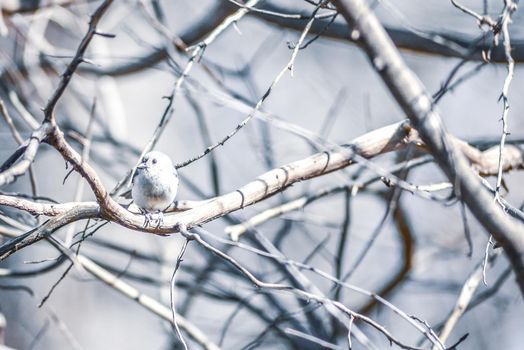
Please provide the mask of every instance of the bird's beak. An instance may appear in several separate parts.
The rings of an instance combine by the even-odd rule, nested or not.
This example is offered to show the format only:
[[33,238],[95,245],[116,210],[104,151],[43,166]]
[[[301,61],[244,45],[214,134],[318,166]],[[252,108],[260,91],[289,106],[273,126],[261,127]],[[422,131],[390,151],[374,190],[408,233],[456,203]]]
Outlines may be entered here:
[[137,169],[143,169],[147,168],[147,166],[145,162],[141,163],[137,166]]

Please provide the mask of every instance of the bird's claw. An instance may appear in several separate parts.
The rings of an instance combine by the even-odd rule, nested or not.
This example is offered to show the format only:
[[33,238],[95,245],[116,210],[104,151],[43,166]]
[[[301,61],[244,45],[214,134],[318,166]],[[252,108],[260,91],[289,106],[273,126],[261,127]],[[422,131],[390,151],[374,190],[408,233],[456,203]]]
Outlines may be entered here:
[[150,224],[151,221],[153,221],[152,218],[152,214],[147,212],[145,213],[144,214],[144,227],[147,228]]
[[157,224],[156,228],[158,228],[163,225],[163,221],[164,217],[163,212],[159,211],[161,212],[156,213],[157,217]]
[[159,211],[161,212],[152,213],[148,212],[144,213],[145,220],[144,221],[144,227],[146,228],[149,226],[153,227],[151,223],[156,221],[157,224],[156,224],[155,228],[159,228],[163,223],[163,212]]

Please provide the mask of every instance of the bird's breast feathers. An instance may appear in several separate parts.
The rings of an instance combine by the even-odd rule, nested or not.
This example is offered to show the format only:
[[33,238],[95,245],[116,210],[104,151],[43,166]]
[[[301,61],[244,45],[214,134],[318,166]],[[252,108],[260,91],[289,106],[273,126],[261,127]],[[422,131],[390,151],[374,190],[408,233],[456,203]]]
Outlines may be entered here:
[[149,211],[162,210],[166,209],[174,200],[177,192],[179,178],[172,172],[151,174],[148,170],[143,170],[138,173],[134,179],[132,194],[135,202],[138,206]]

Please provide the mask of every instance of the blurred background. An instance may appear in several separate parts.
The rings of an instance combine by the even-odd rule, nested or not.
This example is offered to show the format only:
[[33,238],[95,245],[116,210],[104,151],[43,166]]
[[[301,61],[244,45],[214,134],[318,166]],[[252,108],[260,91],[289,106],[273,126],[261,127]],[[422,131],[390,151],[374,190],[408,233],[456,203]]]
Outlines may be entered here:
[[[194,51],[183,48],[201,43],[225,18],[241,8],[227,0],[206,1],[130,0],[115,2],[103,17],[98,30],[116,37],[95,36],[83,62],[57,107],[56,120],[72,145],[80,152],[90,139],[89,161],[111,190],[137,162],[165,112],[170,118],[155,148],[168,154],[178,164],[197,155],[232,131],[249,114],[255,115],[236,135],[205,157],[178,170],[182,178],[177,200],[202,200],[233,191],[269,170],[344,143],[370,131],[406,118],[359,47],[349,40],[350,32],[340,15],[325,29],[336,13],[324,7],[295,59],[293,77],[287,72],[272,86],[291,58],[292,51],[316,6],[312,1],[259,1],[254,7],[289,14],[303,14],[305,20],[251,11],[217,34],[197,58],[179,89],[173,90]],[[212,235],[203,238],[237,259],[263,281],[298,285],[283,264],[230,244],[226,228],[270,208],[338,186],[348,185],[297,210],[287,212],[245,232],[239,242],[262,250],[265,238],[287,258],[312,266],[370,292],[376,292],[408,314],[424,320],[438,332],[453,309],[463,285],[484,258],[488,235],[469,213],[465,213],[474,249],[469,257],[460,204],[455,201],[436,201],[388,187],[379,180],[355,193],[351,185],[375,176],[373,171],[358,164],[334,173],[299,183],[266,200],[203,225]],[[76,269],[44,240],[0,262],[0,339],[9,347],[17,349],[182,349],[170,323],[96,279]],[[493,50],[493,62],[483,62],[479,46],[492,44],[487,30],[449,1],[383,1],[368,1],[402,50],[402,56],[432,94],[437,93],[457,67],[453,88],[438,99],[438,108],[450,133],[482,149],[498,144],[502,130],[500,96],[508,68],[499,47]],[[224,349],[324,349],[320,338],[336,348],[347,348],[347,331],[323,308],[286,294],[257,289],[237,271],[196,244],[190,243],[177,275],[176,310]],[[101,1],[33,1],[1,0],[2,18],[0,44],[0,95],[24,140],[43,119],[42,110],[88,28],[89,17]],[[81,231],[94,234],[82,242],[80,251],[119,278],[169,308],[170,290],[169,283],[183,239],[177,235],[164,237],[128,230],[115,224],[91,221],[67,226],[56,233],[59,238]],[[501,253],[486,270],[487,286],[480,282],[467,312],[459,319],[446,342],[449,347],[469,332],[460,349],[520,349],[524,339],[522,328],[524,306],[507,260]],[[76,172],[67,177],[69,170],[57,151],[43,144],[32,167],[36,189],[27,174],[0,191],[27,194],[44,201],[94,200],[94,196]],[[319,290],[353,310],[365,313],[406,345],[432,348],[423,335],[389,308],[347,288],[336,289],[333,282],[307,270],[301,273]],[[516,65],[510,89],[509,138],[517,142],[524,138],[522,59],[524,36],[524,16],[517,9],[510,27]],[[17,210],[0,207],[2,229],[23,232],[46,220]],[[432,161],[405,169],[406,180],[417,185],[439,184],[447,180]],[[523,202],[521,172],[505,173],[505,198],[518,208]],[[0,123],[0,158],[3,163],[18,147],[4,119]],[[497,19],[504,1],[461,1],[463,5]],[[423,156],[408,150],[371,159],[386,170],[409,157]],[[360,321],[354,322],[379,349],[390,347],[383,334]],[[271,91],[255,114],[253,109],[272,85]],[[190,349],[201,346],[186,336]],[[436,194],[444,198],[452,194],[449,189]],[[354,349],[366,348],[353,338]],[[172,111],[167,104],[174,91]]]

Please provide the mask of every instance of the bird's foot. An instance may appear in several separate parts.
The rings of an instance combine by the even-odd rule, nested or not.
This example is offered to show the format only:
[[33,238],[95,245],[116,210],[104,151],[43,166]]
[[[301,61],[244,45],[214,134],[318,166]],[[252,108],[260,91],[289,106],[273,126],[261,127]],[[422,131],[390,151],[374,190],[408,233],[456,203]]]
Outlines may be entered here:
[[144,226],[146,229],[149,225],[150,227],[151,222],[155,221],[154,217],[153,219],[154,214],[153,213],[145,212],[144,215]]
[[164,216],[162,211],[160,211],[156,213],[156,219],[157,223],[156,228],[158,228],[163,225]]
[[153,227],[152,223],[156,221],[156,225],[155,228],[159,228],[163,224],[164,216],[162,211],[152,213],[150,212],[144,212],[144,216],[145,218],[144,223],[144,227],[147,228],[148,226]]

